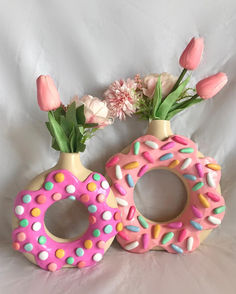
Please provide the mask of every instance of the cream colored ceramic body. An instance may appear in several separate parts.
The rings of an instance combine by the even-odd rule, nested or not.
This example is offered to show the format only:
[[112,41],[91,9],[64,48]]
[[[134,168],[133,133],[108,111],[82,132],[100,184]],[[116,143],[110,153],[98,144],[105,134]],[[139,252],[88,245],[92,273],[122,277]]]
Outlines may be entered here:
[[[41,188],[44,182],[46,177],[51,171],[61,169],[65,169],[69,171],[75,175],[80,181],[84,181],[92,172],[83,166],[81,162],[79,153],[61,153],[57,164],[49,170],[45,171],[37,176],[29,183],[25,189],[35,191]],[[81,236],[79,236],[69,239],[65,239],[57,237],[52,234],[48,231],[45,226],[46,233],[54,240],[61,243],[68,242],[75,240]],[[106,202],[111,208],[117,208],[117,204],[114,196],[111,189]],[[36,264],[35,260],[32,254],[28,253],[24,253],[25,257],[32,263]],[[18,227],[18,220],[13,213],[12,226],[13,230]],[[114,239],[112,236],[106,243],[104,250],[105,253],[109,247]],[[73,267],[70,265],[65,265],[65,267]]]
[[[162,120],[154,120],[149,124],[148,129],[146,134],[154,136],[160,140],[164,140],[168,138],[169,136],[173,135],[170,124],[170,121]],[[183,183],[186,188],[187,196],[186,206],[187,204],[188,206],[189,193],[187,189],[187,184],[185,179],[179,174],[172,169],[168,168],[162,168],[170,171],[175,173],[180,179]],[[212,230],[205,230],[200,232],[200,243],[208,236],[211,231]],[[130,145],[129,145],[120,152],[126,154],[128,153],[130,149]],[[158,222],[152,221],[148,219],[143,216],[145,220],[146,220],[151,223],[155,224],[159,224],[162,222],[160,221]],[[175,222],[181,213],[179,215],[172,219],[168,220],[168,222]],[[151,249],[153,250],[164,250],[160,247],[158,246],[153,248]],[[200,158],[204,157],[202,153],[198,152],[198,157]],[[217,188],[217,192],[221,193],[220,184]]]

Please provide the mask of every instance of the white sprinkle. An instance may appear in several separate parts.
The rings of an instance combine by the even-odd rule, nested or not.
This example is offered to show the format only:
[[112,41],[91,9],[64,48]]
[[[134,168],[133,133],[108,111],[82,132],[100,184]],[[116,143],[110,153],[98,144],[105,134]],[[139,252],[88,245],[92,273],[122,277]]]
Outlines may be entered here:
[[66,186],[66,192],[71,194],[75,192],[75,190],[76,190],[74,185],[70,185]]
[[194,238],[193,237],[189,237],[187,240],[187,249],[188,251],[192,251],[194,240]]
[[128,206],[128,202],[125,200],[118,197],[116,197],[117,203],[121,206]]
[[116,171],[116,178],[119,180],[123,179],[122,178],[122,173],[120,165],[116,165],[116,169],[115,167]]
[[207,182],[210,187],[214,187],[215,188],[216,187],[215,182],[213,176],[213,174],[209,172],[207,175]]
[[208,221],[215,225],[220,225],[221,224],[221,220],[213,216],[209,216],[208,219]]
[[153,149],[158,149],[158,144],[152,141],[145,141],[144,144]]
[[185,169],[191,164],[192,160],[191,158],[186,158],[183,163],[181,167],[181,170],[184,170]]
[[110,211],[107,211],[103,212],[102,216],[103,220],[106,220],[107,221],[111,219],[112,217],[112,213]]
[[32,226],[32,230],[35,231],[39,231],[41,228],[41,223],[39,222],[35,222]]
[[101,253],[97,253],[93,255],[93,260],[97,262],[101,261],[103,257]]
[[135,242],[132,242],[126,245],[125,248],[127,250],[132,250],[139,246],[139,242],[137,241],[133,241]]
[[101,187],[104,189],[108,189],[109,187],[109,183],[105,180],[101,182]]
[[22,215],[24,212],[24,207],[20,205],[19,205],[15,207],[15,213],[18,215]]
[[47,259],[49,255],[47,251],[41,251],[38,256],[40,260],[44,261],[47,260]]

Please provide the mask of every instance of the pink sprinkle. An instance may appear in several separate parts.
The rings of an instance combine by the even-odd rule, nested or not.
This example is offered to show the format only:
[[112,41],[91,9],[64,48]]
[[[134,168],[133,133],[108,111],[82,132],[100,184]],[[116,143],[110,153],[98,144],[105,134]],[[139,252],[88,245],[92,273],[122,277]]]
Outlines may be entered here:
[[128,213],[127,218],[129,220],[133,219],[134,215],[136,211],[135,206],[131,206]]
[[154,159],[151,154],[147,151],[146,151],[142,153],[143,157],[148,161],[151,163],[154,163]]
[[182,222],[171,222],[173,223],[169,223],[168,226],[170,228],[178,229],[182,227]]
[[178,238],[178,242],[182,242],[185,238],[187,234],[187,230],[185,229],[184,229],[180,231]]
[[129,238],[124,231],[120,231],[118,234],[121,238],[127,241],[131,240]]
[[216,202],[220,201],[220,196],[212,193],[210,192],[208,192],[206,193],[208,197],[212,200]]
[[172,137],[172,141],[173,139],[174,141],[183,145],[188,145],[188,142],[183,138],[179,136],[176,135]]
[[114,186],[117,191],[123,196],[126,195],[127,192],[126,191],[122,186],[117,183],[115,183]]
[[143,248],[146,249],[148,248],[149,238],[148,234],[146,233],[142,235],[142,240]]
[[192,211],[194,215],[198,218],[202,218],[203,216],[202,212],[196,207],[197,206],[192,205]]
[[147,171],[148,167],[147,163],[146,165],[143,165],[140,169],[138,173],[138,177],[139,177],[143,176],[146,171]]
[[203,178],[204,174],[203,168],[201,164],[202,163],[196,163],[195,166],[196,169],[200,178]]
[[175,142],[171,142],[167,143],[161,147],[161,150],[167,150],[173,148],[175,146]]
[[117,156],[113,156],[115,157],[112,157],[106,164],[107,169],[109,167],[111,167],[115,165],[119,162],[119,157]]

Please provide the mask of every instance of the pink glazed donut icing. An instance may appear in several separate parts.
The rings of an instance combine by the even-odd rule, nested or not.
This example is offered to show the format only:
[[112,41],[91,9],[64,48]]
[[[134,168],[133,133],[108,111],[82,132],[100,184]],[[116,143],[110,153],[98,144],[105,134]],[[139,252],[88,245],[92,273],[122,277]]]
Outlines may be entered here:
[[[36,191],[32,191],[26,190],[19,193],[16,198],[14,208],[14,212],[19,221],[19,225],[13,232],[13,248],[25,253],[31,253],[35,258],[37,265],[46,270],[55,271],[65,265],[77,266],[81,268],[85,266],[92,266],[103,258],[105,242],[117,234],[117,230],[122,229],[122,224],[119,222],[120,218],[119,209],[109,207],[106,202],[110,189],[109,184],[103,176],[97,173],[91,173],[84,182],[80,182],[73,174],[66,170],[57,170],[49,173],[41,189]],[[54,240],[47,233],[44,226],[44,217],[47,209],[56,201],[67,198],[80,201],[88,208],[90,225],[84,235],[74,241],[61,243]]]
[[[198,152],[195,143],[188,139],[182,136],[170,136],[166,141],[160,141],[155,136],[147,135],[137,139],[132,144],[128,154],[124,154],[120,153],[114,156],[107,162],[106,167],[107,173],[112,181],[112,189],[119,206],[124,229],[118,233],[117,239],[123,248],[129,251],[137,253],[143,253],[157,246],[161,247],[167,251],[173,253],[177,253],[190,252],[196,249],[200,244],[199,233],[204,230],[213,229],[219,225],[224,216],[225,204],[223,197],[216,190],[221,177],[220,166],[210,157],[198,158]],[[149,171],[157,168],[167,169],[177,174],[184,183],[188,193],[188,200],[181,214],[172,221],[157,223],[148,220],[137,211],[133,198],[134,188],[139,178]],[[143,192],[147,194],[148,190]]]

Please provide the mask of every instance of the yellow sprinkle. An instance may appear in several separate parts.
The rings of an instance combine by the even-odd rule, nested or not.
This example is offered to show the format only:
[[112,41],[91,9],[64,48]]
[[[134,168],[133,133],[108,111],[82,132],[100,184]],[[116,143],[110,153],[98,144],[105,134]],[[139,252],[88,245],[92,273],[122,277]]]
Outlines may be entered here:
[[153,238],[156,238],[154,239],[158,238],[160,232],[160,228],[161,228],[159,224],[157,224],[153,226]]
[[33,208],[31,211],[31,215],[34,217],[38,217],[41,213],[41,210],[38,208]]
[[117,232],[119,232],[123,230],[123,224],[121,222],[117,224],[116,228]]
[[56,257],[60,259],[64,257],[65,253],[66,252],[62,249],[57,249],[55,253]]
[[203,207],[208,208],[210,207],[210,204],[206,198],[206,197],[201,194],[198,195],[199,200]]
[[207,164],[206,166],[211,169],[216,171],[221,170],[221,166],[217,164]]
[[180,162],[179,160],[173,160],[169,165],[168,167],[171,168],[173,168],[177,166]]
[[65,178],[63,173],[57,173],[54,177],[55,181],[59,183],[63,182]]
[[90,240],[86,240],[84,243],[84,247],[87,249],[91,249],[93,245],[92,241]]
[[87,189],[92,192],[93,191],[95,191],[97,187],[95,183],[93,182],[92,182],[87,185]]
[[139,166],[139,162],[135,161],[133,162],[131,162],[127,164],[123,167],[125,170],[128,170],[136,168]]

